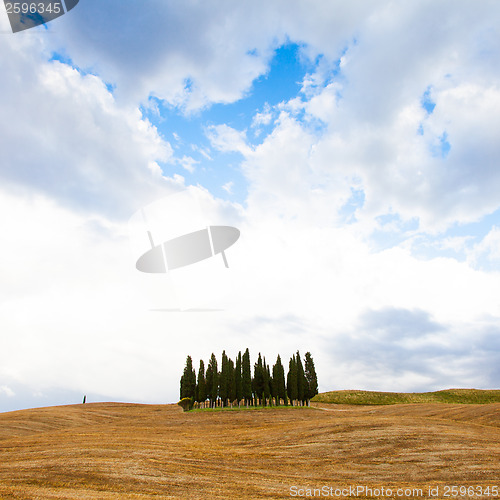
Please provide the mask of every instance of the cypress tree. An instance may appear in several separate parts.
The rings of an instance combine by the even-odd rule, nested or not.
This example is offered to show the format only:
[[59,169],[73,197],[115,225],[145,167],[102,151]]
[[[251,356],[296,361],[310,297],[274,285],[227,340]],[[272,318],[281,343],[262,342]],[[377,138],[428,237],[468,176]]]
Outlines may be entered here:
[[212,398],[211,393],[212,395],[213,374],[213,370],[211,364],[209,363],[207,367],[206,374],[205,385],[206,383],[206,391],[207,397],[210,401],[210,407],[212,404]]
[[273,373],[273,385],[275,393],[275,397],[277,398],[277,404],[279,405],[282,398],[286,406],[288,404],[288,400],[285,386],[285,382],[284,369],[281,360],[280,356],[278,354],[277,359],[272,371]]
[[205,376],[205,371],[204,364],[203,360],[200,360],[200,364],[198,373],[197,392],[197,401],[200,403],[204,403],[207,398],[207,394]]
[[318,393],[318,382],[314,362],[310,352],[306,352],[303,366],[299,350],[290,358],[288,373],[285,380],[285,371],[279,354],[275,364],[271,369],[259,352],[258,360],[254,365],[254,377],[251,376],[250,354],[248,347],[243,355],[240,350],[236,359],[236,363],[227,356],[224,350],[222,354],[221,371],[218,372],[216,355],[212,353],[206,372],[204,363],[201,359],[197,377],[192,365],[192,357],[187,355],[186,364],[180,382],[180,393],[181,399],[188,398],[193,402],[204,403],[209,398],[211,407],[215,407],[219,398],[222,406],[232,405],[235,400],[240,404],[241,399],[245,401],[246,407],[255,397],[255,404],[270,405],[278,405],[283,401],[286,406],[290,400],[292,405],[296,404],[309,405],[310,400]]
[[240,402],[243,398],[242,372],[242,357],[241,350],[238,354],[236,361],[235,368],[234,376],[235,380],[235,397],[238,402],[238,407],[240,404]]
[[194,399],[196,394],[196,374],[194,369],[193,369],[191,356],[187,356],[186,363],[183,374],[181,378],[180,385],[180,399],[186,398],[186,397]]
[[219,393],[221,400],[221,406],[227,406],[228,392],[228,360],[225,350],[222,352],[221,369],[219,383]]
[[309,402],[314,396],[318,394],[318,384],[317,377],[313,360],[310,352],[305,353],[305,375],[307,382],[306,397],[308,406],[309,406]]
[[264,373],[261,354],[259,352],[258,361],[254,365],[254,372],[253,389],[255,396],[260,402],[261,405],[264,395]]
[[264,376],[265,374],[264,381],[264,401],[269,400],[270,407],[274,404],[272,398],[274,397],[274,393],[273,389],[272,378],[270,374],[270,370],[269,365],[266,365],[265,358],[264,359]]
[[303,365],[300,357],[299,350],[296,354],[297,376],[297,398],[300,402],[302,406],[305,401],[306,388],[307,382],[305,376]]
[[245,401],[247,408],[252,398],[252,386],[251,369],[249,349],[247,348],[244,353],[242,359],[242,394]]
[[296,401],[298,396],[297,375],[297,366],[296,362],[295,355],[293,355],[289,362],[289,370],[287,376],[287,392],[289,399],[293,407],[295,401]]
[[215,407],[216,401],[217,401],[219,384],[218,383],[218,370],[217,361],[215,355],[212,353],[208,366],[207,371],[207,379],[206,381],[208,397],[210,398],[211,407]]
[[269,396],[269,382],[267,376],[267,370],[265,358],[264,356],[263,360],[262,371],[263,389],[262,396],[263,394],[262,401],[262,405],[265,406],[267,405],[267,401]]
[[277,392],[277,388],[275,385],[271,365],[268,365],[268,376],[269,384],[271,399],[271,403],[274,405],[279,405],[279,400]]
[[231,407],[236,398],[236,391],[235,368],[234,363],[232,359],[228,358],[228,369],[227,367],[228,375],[228,394],[229,402]]

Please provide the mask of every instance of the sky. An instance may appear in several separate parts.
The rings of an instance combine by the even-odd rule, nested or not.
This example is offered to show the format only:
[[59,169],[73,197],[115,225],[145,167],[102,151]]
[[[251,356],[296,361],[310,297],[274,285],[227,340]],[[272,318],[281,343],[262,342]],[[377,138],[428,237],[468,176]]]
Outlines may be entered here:
[[[341,1],[331,0],[221,1],[115,0],[81,0],[73,10],[43,26],[12,34],[5,9],[0,8],[0,412],[47,405],[100,401],[171,403],[179,399],[179,381],[188,354],[197,363],[225,350],[232,358],[249,347],[253,364],[261,352],[272,365],[279,353],[286,364],[293,353],[312,352],[321,391],[348,389],[417,392],[457,387],[491,389],[500,387],[500,36],[500,5],[495,1]],[[156,244],[209,225],[238,227],[242,236],[225,252],[229,269],[218,256],[166,274],[141,273],[135,261],[150,248],[147,230]]]

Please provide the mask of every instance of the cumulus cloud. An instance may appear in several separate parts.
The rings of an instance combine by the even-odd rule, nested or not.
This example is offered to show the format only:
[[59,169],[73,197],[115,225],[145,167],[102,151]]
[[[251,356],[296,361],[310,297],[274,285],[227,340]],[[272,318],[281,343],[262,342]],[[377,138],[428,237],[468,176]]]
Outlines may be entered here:
[[243,154],[250,153],[251,149],[246,140],[246,135],[245,131],[238,131],[231,127],[225,124],[220,125],[212,125],[206,128],[206,134],[213,148],[223,152],[239,152]]
[[113,12],[112,24],[102,13],[102,4],[97,0],[87,0],[86,5],[80,5],[78,15],[68,16],[66,23],[56,23],[51,44],[53,48],[64,47],[78,66],[95,70],[107,81],[116,84],[118,95],[129,100],[145,100],[152,94],[189,112],[193,112],[214,102],[222,103],[233,102],[250,92],[253,80],[267,72],[273,49],[290,39],[305,43],[304,54],[313,60],[321,52],[332,58],[339,57],[347,43],[376,9],[361,2],[350,3],[323,1],[312,10],[309,3],[302,0],[269,2],[261,0],[236,4],[229,1],[213,3],[185,2],[181,4],[167,4],[159,0],[143,1],[139,14],[136,3],[130,0],[109,0],[106,8]]
[[[452,12],[449,24],[436,26],[436,20],[449,8],[444,4],[427,9],[422,3],[404,11],[380,4],[376,13],[360,16],[339,62],[334,57],[318,66],[317,72],[305,77],[302,98],[294,98],[280,108],[299,120],[279,120],[266,143],[276,145],[276,138],[290,132],[290,141],[281,143],[280,148],[294,150],[297,133],[291,134],[291,124],[300,129],[301,141],[310,156],[303,163],[314,167],[314,175],[301,176],[301,187],[310,191],[320,185],[334,204],[340,199],[342,207],[354,186],[365,191],[365,204],[358,212],[360,218],[374,218],[382,214],[397,213],[405,220],[418,219],[420,231],[439,232],[457,222],[475,221],[498,208],[497,192],[498,170],[495,166],[500,153],[493,131],[498,129],[498,76],[492,71],[496,58],[491,35],[498,12],[489,4],[483,4],[479,10],[470,4]],[[287,178],[290,162],[284,161],[277,179]],[[423,97],[427,92],[434,106],[431,112],[422,105]],[[281,189],[278,182],[271,184],[267,177],[265,183],[269,191]],[[261,166],[259,170],[267,173],[268,167]],[[322,125],[317,133],[317,120]]]
[[14,396],[15,396],[15,394],[13,390],[9,387],[5,385],[1,385],[3,386],[0,386],[0,394],[3,394],[10,398]]
[[363,388],[367,390],[412,391],[438,390],[444,387],[475,387],[495,388],[498,380],[498,332],[489,322],[470,324],[437,323],[426,311],[387,307],[377,310],[368,310],[362,315],[350,334],[334,338],[324,345],[334,360],[335,368],[330,376],[333,384],[339,387]]
[[[75,393],[96,395],[145,401],[174,401],[178,394],[177,382],[165,388],[164,379],[176,380],[186,355],[195,342],[200,350],[210,350],[213,338],[210,332],[217,332],[223,312],[185,314],[172,312],[180,305],[167,275],[145,275],[136,271],[135,263],[148,244],[145,224],[131,234],[129,224],[86,213],[80,213],[59,205],[44,195],[19,196],[2,189],[0,193],[0,244],[4,250],[0,267],[2,286],[0,290],[0,319],[3,349],[0,353],[0,379],[7,387],[19,387],[23,401],[28,399],[27,391],[51,394],[60,403],[64,394],[74,403]],[[205,190],[190,188],[197,191],[206,213],[224,223],[234,224],[230,215],[236,208],[216,200]],[[217,271],[225,270],[222,259],[212,260]],[[168,212],[158,226],[160,231],[172,217]],[[151,227],[158,244],[162,241],[162,233]],[[185,224],[193,222],[187,213]],[[44,396],[33,401],[47,402]],[[176,220],[184,215],[178,211]],[[208,287],[209,293],[218,287]]]
[[268,103],[266,103],[262,112],[259,112],[255,114],[252,120],[252,127],[257,128],[263,125],[268,125],[271,123],[273,116],[271,108]]
[[186,170],[192,174],[195,170],[196,166],[199,162],[193,158],[185,155],[180,159],[179,158],[178,163]]
[[468,258],[472,265],[481,268],[491,270],[500,270],[500,227],[494,226],[482,240],[473,246],[471,250],[468,253]]
[[89,0],[80,10],[79,16],[74,16],[64,25],[60,24],[55,42],[64,44],[77,65],[84,67],[94,67],[108,81],[116,83],[118,94],[126,99],[145,100],[151,94],[189,111],[201,108],[212,102],[231,102],[241,97],[250,87],[252,81],[266,70],[266,63],[271,54],[268,48],[268,35],[259,40],[252,31],[257,21],[257,11],[254,5],[242,5],[240,9],[231,9],[227,1],[214,5],[191,2],[175,5],[153,0],[141,3],[140,14],[134,1],[122,1],[108,2],[107,8],[114,12],[112,25],[102,15],[102,6],[99,1]]
[[[147,2],[86,0],[67,16],[51,23],[46,34],[2,38],[0,95],[3,116],[0,178],[1,313],[2,347],[0,354],[2,388],[30,387],[47,394],[54,387],[142,401],[175,400],[178,395],[178,378],[186,355],[207,359],[212,351],[251,348],[253,354],[265,350],[271,360],[279,351],[285,358],[297,350],[314,352],[322,390],[351,387],[392,390],[436,389],[448,385],[498,386],[499,280],[492,268],[498,260],[498,231],[496,227],[474,247],[467,236],[438,238],[433,248],[465,249],[467,259],[461,262],[449,257],[417,259],[414,250],[426,232],[435,234],[498,210],[498,142],[494,134],[500,127],[497,34],[499,10],[495,2],[461,3],[425,1],[400,7],[392,2],[323,2],[314,9],[308,1],[185,3]],[[214,259],[215,273],[223,270],[231,291],[222,311],[186,313],[179,310],[170,277],[138,274],[133,265],[149,244],[143,225],[130,243],[129,215],[150,200],[185,187],[181,175],[166,179],[160,168],[165,161],[196,174],[196,160],[187,155],[175,160],[171,146],[142,114],[140,105],[154,95],[169,108],[195,116],[214,103],[232,103],[251,93],[257,78],[267,73],[274,49],[285,41],[296,43],[310,66],[298,96],[252,113],[247,128],[212,121],[204,128],[212,150],[195,143],[192,149],[210,160],[217,153],[239,153],[248,195],[243,206],[219,200],[200,186],[194,188],[206,207],[205,215],[241,229],[241,238],[228,255],[230,270]],[[181,208],[160,213],[154,233],[160,242],[169,223],[193,224]],[[382,248],[376,244],[376,232],[397,237]],[[248,135],[264,126],[260,144],[253,144]],[[229,193],[234,186],[229,179],[222,187]],[[169,129],[176,142],[183,135]]]
[[119,106],[100,78],[90,74],[82,74],[72,67],[57,61],[48,61],[43,39],[38,34],[28,37],[16,38],[2,37],[1,63],[3,68],[0,84],[1,102],[4,124],[0,161],[2,165],[0,175],[4,184],[18,190],[29,189],[52,196],[61,202],[78,210],[89,210],[112,217],[126,217],[147,200],[179,188],[176,182],[163,177],[158,162],[166,161],[172,156],[172,149],[158,134],[155,128],[143,118],[137,108]]

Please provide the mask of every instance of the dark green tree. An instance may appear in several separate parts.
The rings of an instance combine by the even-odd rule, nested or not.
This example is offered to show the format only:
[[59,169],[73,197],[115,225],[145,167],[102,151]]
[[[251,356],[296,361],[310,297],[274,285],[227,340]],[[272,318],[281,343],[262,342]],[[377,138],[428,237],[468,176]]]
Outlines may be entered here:
[[180,385],[180,399],[186,398],[191,398],[195,399],[196,395],[196,374],[192,364],[192,360],[191,356],[187,356],[186,363],[183,374],[181,378]]
[[298,350],[296,354],[297,376],[297,398],[301,405],[305,404],[306,396],[305,398],[306,392],[307,381],[306,379],[304,370],[299,351]]
[[212,403],[211,390],[213,382],[213,370],[211,364],[209,363],[207,367],[205,377],[206,391],[207,397],[210,401],[210,405]]
[[229,394],[229,373],[228,358],[224,350],[222,354],[221,364],[221,368],[219,380],[219,394],[221,401],[221,406],[227,406],[227,402]]
[[268,401],[271,406],[272,406],[271,395],[272,397],[272,380],[270,374],[269,366],[266,364],[265,357],[264,358],[263,362],[264,382],[264,406],[266,405]]
[[264,371],[261,354],[259,352],[258,361],[254,365],[253,391],[256,398],[259,400],[260,404],[263,404],[264,390]]
[[309,401],[316,395],[318,394],[318,382],[313,359],[310,352],[305,353],[305,376],[307,383],[305,396],[306,396],[307,403],[309,406]]
[[218,396],[219,382],[219,378],[217,361],[215,356],[216,355],[212,353],[207,369],[206,381],[208,397],[210,398],[211,407],[215,407]]
[[290,401],[293,406],[296,401],[298,397],[297,374],[297,366],[296,362],[295,355],[293,355],[289,362],[289,370],[287,376],[287,394]]
[[268,377],[270,390],[271,398],[271,403],[275,405],[279,405],[279,400],[277,392],[277,387],[275,387],[273,375],[272,376],[271,369],[272,371],[271,365],[268,365]]
[[282,364],[280,356],[278,354],[276,362],[272,370],[273,383],[273,387],[278,406],[280,404],[280,400],[283,400],[285,405],[288,405],[288,401],[285,383],[285,379],[284,368]]
[[242,356],[241,351],[238,354],[235,365],[234,380],[235,378],[235,397],[238,402],[238,405],[240,405],[240,402],[243,398],[242,372]]
[[242,395],[245,400],[246,407],[248,406],[252,399],[252,388],[251,367],[249,349],[247,348],[244,353],[242,359]]
[[234,361],[230,358],[228,358],[228,369],[227,367],[228,375],[228,397],[230,405],[232,405],[236,398],[236,389],[235,370]]
[[197,398],[198,403],[204,403],[207,398],[206,382],[205,377],[205,371],[204,364],[203,360],[200,360],[200,364],[198,372],[197,391],[196,390]]

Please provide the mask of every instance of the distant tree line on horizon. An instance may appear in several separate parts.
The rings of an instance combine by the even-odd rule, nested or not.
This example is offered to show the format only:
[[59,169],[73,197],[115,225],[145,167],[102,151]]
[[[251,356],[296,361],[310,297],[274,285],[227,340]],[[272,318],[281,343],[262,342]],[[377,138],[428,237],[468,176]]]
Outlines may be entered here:
[[249,348],[242,354],[240,350],[235,361],[229,358],[223,350],[220,371],[215,354],[212,353],[206,369],[201,359],[197,375],[194,368],[191,356],[187,356],[186,363],[180,382],[180,396],[183,409],[214,407],[242,406],[271,406],[286,405],[301,406],[308,405],[311,398],[318,394],[318,383],[314,363],[310,351],[305,354],[304,365],[298,351],[290,358],[288,372],[285,378],[285,372],[279,353],[273,366],[268,365],[260,353],[254,367],[252,377]]

